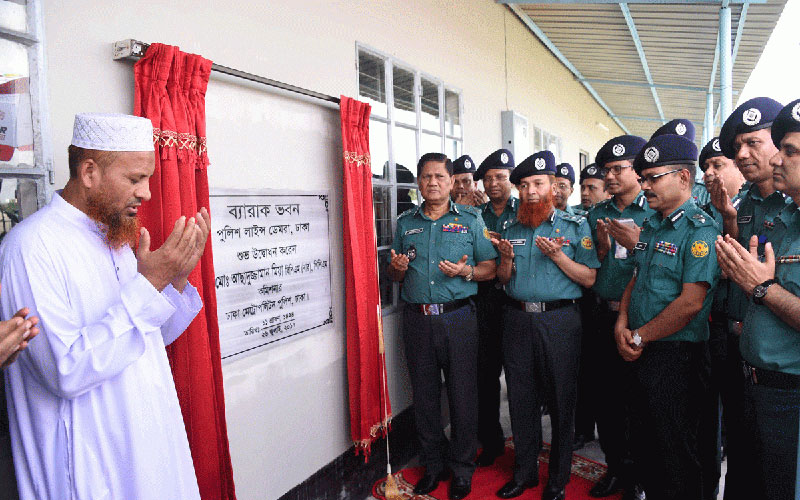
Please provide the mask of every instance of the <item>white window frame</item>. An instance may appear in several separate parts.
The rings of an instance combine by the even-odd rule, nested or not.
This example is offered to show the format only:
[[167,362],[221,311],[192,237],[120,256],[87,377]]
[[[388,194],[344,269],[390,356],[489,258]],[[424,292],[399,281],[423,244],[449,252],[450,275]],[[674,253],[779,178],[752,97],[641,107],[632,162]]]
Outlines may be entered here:
[[[390,187],[390,203],[391,235],[395,234],[397,222],[397,201],[399,189],[419,189],[415,183],[398,183],[396,177],[396,162],[393,144],[393,129],[397,127],[415,131],[416,161],[427,151],[421,152],[421,142],[422,134],[438,136],[440,140],[440,152],[450,155],[453,141],[460,142],[461,155],[464,151],[463,124],[463,93],[459,88],[446,84],[440,79],[418,69],[390,55],[358,42],[357,41],[355,54],[356,68],[356,87],[360,92],[359,77],[359,53],[365,53],[384,60],[385,90],[387,117],[371,115],[370,119],[387,125],[387,138],[389,171],[387,179],[373,179],[373,187]],[[393,70],[396,67],[414,74],[414,98],[416,114],[416,125],[397,123],[394,116],[394,99]],[[421,103],[423,79],[438,86],[439,119],[439,132],[422,128],[422,114]],[[461,138],[446,133],[446,110],[445,95],[446,91],[458,94],[459,124],[461,128]],[[397,309],[399,298],[399,284],[394,282],[391,303],[382,305],[384,314],[394,313]],[[378,252],[391,249],[390,245],[378,245]],[[386,261],[381,261],[378,265],[382,268],[386,266]],[[416,164],[406,166],[413,171],[416,169]]]

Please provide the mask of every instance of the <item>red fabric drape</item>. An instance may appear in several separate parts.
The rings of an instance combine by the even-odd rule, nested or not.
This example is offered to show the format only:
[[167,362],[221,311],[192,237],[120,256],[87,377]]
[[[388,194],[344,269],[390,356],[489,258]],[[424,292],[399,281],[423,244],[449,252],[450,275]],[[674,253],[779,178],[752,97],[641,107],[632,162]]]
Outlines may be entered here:
[[381,322],[377,261],[377,252],[373,208],[372,176],[369,149],[369,119],[371,107],[367,104],[342,96],[340,106],[344,167],[344,241],[346,300],[347,355],[351,426],[351,435],[357,450],[368,456],[372,442],[385,432],[390,420],[391,410],[386,389],[385,360]]
[[[140,208],[140,219],[151,235],[153,248],[160,246],[173,227],[175,220],[183,214],[190,218],[202,207],[209,207],[205,129],[205,95],[212,62],[197,55],[183,53],[178,48],[161,44],[152,44],[143,58],[135,64],[135,115],[150,118],[153,124],[156,155],[155,170],[150,182],[152,199]],[[170,345],[167,349],[192,455],[201,496],[205,500],[236,500],[227,434],[222,376],[211,239],[209,237],[203,258],[188,278],[203,299],[204,307],[183,335]]]

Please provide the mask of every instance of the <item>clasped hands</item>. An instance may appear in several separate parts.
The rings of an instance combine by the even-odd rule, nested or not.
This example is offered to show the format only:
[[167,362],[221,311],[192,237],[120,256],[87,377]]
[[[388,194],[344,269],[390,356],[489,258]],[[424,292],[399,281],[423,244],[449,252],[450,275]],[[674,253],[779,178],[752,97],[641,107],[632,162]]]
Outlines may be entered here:
[[210,217],[206,208],[202,208],[197,214],[187,220],[185,216],[180,217],[175,223],[172,231],[159,249],[150,251],[150,235],[146,228],[141,228],[139,246],[137,253],[138,270],[157,290],[161,291],[170,283],[178,292],[182,292],[187,282],[189,275],[196,265],[203,253],[210,230]]
[[[473,266],[467,265],[468,255],[463,255],[460,260],[455,263],[445,260],[439,261],[438,266],[439,270],[444,274],[449,277],[464,276],[468,276]],[[409,262],[407,255],[403,254],[397,254],[392,248],[391,253],[391,260],[390,264],[396,271],[403,272],[407,271]]]
[[19,310],[13,317],[8,320],[0,322],[0,369],[4,368],[13,363],[22,351],[26,348],[28,344],[39,332],[37,325],[39,321],[38,317],[34,316],[26,318],[31,311],[26,307]]

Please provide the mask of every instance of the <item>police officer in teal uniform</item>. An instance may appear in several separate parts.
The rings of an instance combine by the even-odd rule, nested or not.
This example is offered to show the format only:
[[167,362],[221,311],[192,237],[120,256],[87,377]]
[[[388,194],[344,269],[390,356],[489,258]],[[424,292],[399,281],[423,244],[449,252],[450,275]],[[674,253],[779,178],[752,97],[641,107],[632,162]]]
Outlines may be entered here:
[[593,383],[589,392],[593,395],[600,443],[608,466],[607,472],[590,491],[590,496],[598,498],[609,496],[624,488],[624,499],[641,499],[643,495],[633,462],[631,434],[631,405],[629,388],[632,383],[632,367],[619,356],[614,337],[614,328],[618,318],[622,294],[633,273],[634,264],[633,251],[644,221],[653,214],[641,189],[637,173],[633,169],[633,161],[647,141],[639,136],[623,135],[608,140],[596,154],[596,162],[612,197],[597,204],[589,213],[588,218],[601,264],[592,291],[597,298],[593,324],[596,328],[596,335],[586,339],[587,354],[590,358],[589,369]]
[[[800,211],[795,201],[784,208],[778,217],[788,226],[779,242],[771,238],[764,246],[762,257],[757,234],[744,244],[729,236],[717,241],[718,257],[722,269],[749,297],[740,344],[747,380],[745,387],[745,431],[754,441],[754,467],[748,480],[756,486],[750,498],[774,500],[798,498],[797,481],[798,432],[800,420]],[[781,149],[771,160],[775,188],[794,198],[800,197],[800,100],[795,100],[781,109],[771,126],[771,140]]]
[[554,201],[555,208],[566,212],[571,215],[585,215],[584,213],[578,214],[573,210],[573,207],[569,206],[568,201],[574,190],[575,178],[574,168],[568,163],[557,164],[554,181],[555,190]]
[[451,198],[457,203],[472,206],[479,206],[486,202],[486,195],[478,189],[477,183],[474,177],[477,169],[473,160],[469,155],[462,155],[453,162],[454,182],[454,186],[451,192]]
[[[695,142],[695,128],[694,123],[687,119],[680,118],[671,120],[657,129],[651,137],[651,139],[659,135],[672,134],[684,137],[691,141]],[[695,180],[692,189],[692,199],[701,207],[710,202],[710,196],[704,183]]]
[[604,181],[604,177],[596,163],[591,163],[584,168],[580,173],[579,180],[581,199],[581,204],[573,205],[572,207],[576,214],[586,216],[589,210],[598,203],[610,197],[605,188]]
[[[500,377],[502,370],[502,308],[508,299],[498,280],[493,280],[478,283],[478,293],[476,301],[479,336],[478,375],[478,439],[482,450],[475,462],[478,467],[490,466],[505,450],[504,434],[500,421],[500,408],[501,390]],[[511,195],[512,187],[509,177],[514,167],[514,158],[509,150],[500,149],[487,156],[478,168],[474,176],[476,182],[481,180],[489,201],[478,208],[492,238],[499,239],[504,223],[515,216],[519,202],[517,198]]]
[[[722,456],[721,445],[721,419],[725,428],[725,449],[727,454],[726,497],[731,498],[742,493],[734,493],[745,472],[740,469],[742,450],[741,441],[745,432],[742,428],[743,420],[743,376],[738,345],[738,334],[730,330],[727,312],[729,287],[734,286],[726,279],[720,279],[716,288],[711,311],[709,342],[710,380],[709,395],[702,419],[699,445],[703,470],[704,498],[714,500],[718,495]],[[699,167],[703,172],[705,185],[710,188],[715,180],[719,179],[726,192],[734,195],[730,202],[735,209],[739,205],[745,180],[734,161],[724,156],[719,143],[719,139],[715,137],[702,148],[699,157]],[[722,214],[709,202],[702,209],[713,218],[719,227],[723,226]]]
[[577,301],[581,295],[581,286],[590,287],[594,282],[598,263],[588,225],[583,217],[570,215],[553,207],[555,160],[552,152],[542,151],[531,156],[517,166],[510,177],[520,193],[521,204],[516,219],[509,221],[497,246],[501,255],[497,277],[504,283],[510,299],[504,310],[503,350],[512,430],[515,448],[514,477],[496,493],[501,498],[513,498],[539,483],[538,458],[542,444],[540,403],[549,407],[553,434],[549,465],[549,478],[542,495],[542,500],[563,500],[570,475],[581,327]]
[[719,274],[714,246],[719,230],[714,222],[690,197],[695,175],[697,145],[683,137],[669,134],[655,137],[644,146],[634,161],[634,169],[638,173],[649,205],[656,213],[645,221],[634,252],[635,272],[623,295],[615,333],[618,350],[624,359],[633,363],[634,438],[636,463],[648,498],[658,500],[700,500],[703,494],[702,477],[697,440],[702,404],[707,394],[706,342],[708,338],[708,316]]
[[[453,164],[444,154],[429,152],[420,158],[417,168],[417,183],[424,202],[420,207],[406,211],[398,217],[396,232],[391,251],[389,274],[396,281],[401,281],[401,298],[406,302],[403,312],[404,345],[412,387],[416,430],[421,446],[420,461],[427,471],[415,488],[415,494],[426,494],[434,490],[444,478],[447,465],[454,474],[449,489],[450,499],[464,499],[470,492],[476,449],[478,332],[474,305],[471,299],[477,292],[477,281],[492,280],[495,276],[497,254],[479,212],[474,208],[456,204],[449,199],[453,183]],[[442,428],[440,403],[441,377],[443,371],[447,387],[452,433],[447,456],[448,444]]]

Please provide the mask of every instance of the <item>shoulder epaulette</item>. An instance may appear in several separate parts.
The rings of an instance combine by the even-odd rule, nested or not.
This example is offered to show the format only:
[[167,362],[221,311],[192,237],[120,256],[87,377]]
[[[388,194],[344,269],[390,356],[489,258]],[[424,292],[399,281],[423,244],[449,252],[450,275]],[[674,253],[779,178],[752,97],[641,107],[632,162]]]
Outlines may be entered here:
[[716,224],[713,219],[714,218],[698,207],[698,211],[689,216],[689,220],[695,227],[699,227],[712,225]]
[[512,217],[507,220],[503,222],[503,225],[502,230],[504,230],[510,227],[518,222],[518,220],[516,217]]
[[480,212],[477,207],[475,207],[468,205],[458,205],[459,212],[460,211],[466,213],[468,213],[476,217],[481,216]]
[[415,207],[416,208],[412,208],[405,211],[399,215],[398,214],[398,219],[406,216],[411,215],[417,211],[419,209]]
[[578,215],[571,215],[565,212],[561,211],[560,213],[559,211],[559,217],[564,220],[572,222],[579,224],[586,220],[584,216]]

